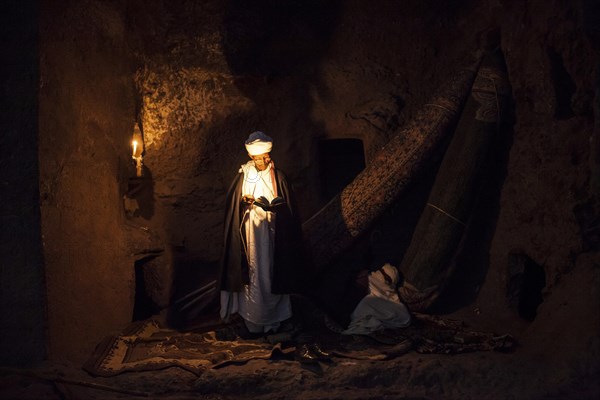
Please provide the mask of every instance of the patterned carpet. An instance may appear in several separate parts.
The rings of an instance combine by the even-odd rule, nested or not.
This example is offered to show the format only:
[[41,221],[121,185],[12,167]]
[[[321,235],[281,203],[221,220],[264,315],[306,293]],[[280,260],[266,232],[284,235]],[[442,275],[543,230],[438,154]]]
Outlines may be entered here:
[[285,359],[306,364],[322,362],[333,362],[337,358],[384,360],[398,357],[410,351],[421,353],[440,353],[449,354],[479,351],[511,351],[515,345],[514,339],[510,336],[468,330],[461,322],[423,314],[415,314],[411,326],[403,329],[379,331],[369,336],[344,336],[330,331],[315,333],[296,331],[252,339],[242,339],[236,326],[232,325],[204,332],[182,332],[163,326],[157,321],[152,319],[135,323],[128,327],[121,335],[108,337],[99,344],[84,366],[85,370],[94,376],[113,376],[124,372],[157,370],[177,366],[199,375],[207,369],[223,367],[227,365],[244,363],[253,359]]

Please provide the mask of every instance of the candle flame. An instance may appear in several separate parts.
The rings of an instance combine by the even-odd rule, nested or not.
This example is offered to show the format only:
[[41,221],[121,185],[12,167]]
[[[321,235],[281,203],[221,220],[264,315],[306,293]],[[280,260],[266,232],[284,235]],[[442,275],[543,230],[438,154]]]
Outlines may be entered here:
[[132,141],[133,149],[133,155],[131,156],[135,157],[136,155],[138,142],[135,140]]

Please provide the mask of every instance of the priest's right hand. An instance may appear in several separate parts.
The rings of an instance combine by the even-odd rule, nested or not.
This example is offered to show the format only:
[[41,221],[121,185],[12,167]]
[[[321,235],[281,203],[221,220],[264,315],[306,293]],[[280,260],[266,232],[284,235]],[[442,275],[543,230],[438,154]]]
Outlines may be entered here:
[[242,197],[242,201],[247,204],[252,204],[254,201],[255,200],[253,196],[248,194],[249,195],[243,195]]

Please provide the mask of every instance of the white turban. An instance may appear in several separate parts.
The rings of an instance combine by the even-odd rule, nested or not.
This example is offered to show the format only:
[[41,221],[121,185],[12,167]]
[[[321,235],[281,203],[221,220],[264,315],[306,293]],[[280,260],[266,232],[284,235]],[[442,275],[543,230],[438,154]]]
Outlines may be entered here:
[[[387,263],[378,270],[373,272],[369,276],[369,284],[370,294],[379,297],[396,302],[400,302],[400,301],[396,292],[396,287],[400,278],[398,270],[392,264]],[[391,281],[387,282],[389,278]]]
[[271,152],[272,148],[272,138],[260,131],[256,131],[251,134],[245,142],[245,146],[248,153],[253,156],[255,155],[259,155]]

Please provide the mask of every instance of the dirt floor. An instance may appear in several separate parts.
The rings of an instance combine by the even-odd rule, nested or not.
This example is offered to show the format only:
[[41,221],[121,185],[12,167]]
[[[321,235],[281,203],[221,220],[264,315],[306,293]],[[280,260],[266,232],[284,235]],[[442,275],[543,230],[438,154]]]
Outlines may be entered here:
[[[335,360],[331,365],[321,365],[322,372],[315,372],[294,361],[252,361],[245,365],[207,371],[200,377],[178,368],[170,368],[163,371],[125,374],[114,378],[92,378],[84,372],[72,366],[61,365],[47,366],[38,370],[7,372],[2,378],[2,399],[127,399],[150,398],[189,399],[430,399],[562,398],[560,394],[547,388],[544,377],[529,374],[528,366],[519,367],[514,356],[487,352],[449,356],[409,354],[392,361],[378,361]],[[582,393],[576,398],[591,398]]]
[[151,398],[184,399],[488,399],[597,399],[600,394],[597,386],[578,387],[575,382],[569,384],[554,379],[555,371],[534,360],[523,360],[518,349],[515,353],[481,352],[467,354],[449,355],[409,353],[397,359],[385,361],[370,361],[335,359],[330,363],[320,363],[317,367],[305,365],[295,361],[276,361],[254,360],[242,365],[207,371],[199,376],[179,368],[169,368],[161,371],[123,374],[113,378],[93,378],[76,366],[68,365],[47,365],[35,370],[2,370],[0,399],[126,399]]
[[[458,354],[420,354],[413,350],[386,360],[364,360],[343,357],[332,353],[332,349],[347,348],[362,356],[391,354],[392,345],[382,344],[381,337],[345,336],[333,332],[322,326],[312,326],[310,331],[301,331],[294,336],[305,343],[317,343],[329,356],[311,362],[297,357],[281,357],[269,360],[252,360],[244,364],[226,366],[216,369],[208,369],[198,375],[177,367],[145,372],[126,372],[109,378],[93,377],[77,365],[62,363],[48,363],[35,369],[0,369],[0,399],[138,399],[149,398],[182,400],[189,399],[444,399],[600,399],[600,386],[597,380],[599,369],[593,346],[589,355],[573,354],[589,337],[590,331],[578,338],[578,331],[593,321],[582,313],[569,315],[573,320],[579,320],[581,325],[573,324],[573,335],[566,339],[553,334],[548,320],[544,327],[548,333],[546,340],[532,342],[527,331],[533,327],[524,325],[520,333],[516,332],[517,344],[509,351],[477,351]],[[476,307],[468,307],[452,315],[444,316],[446,320],[471,321],[463,325],[470,330],[481,330],[490,326],[486,321],[487,317]],[[283,346],[300,346],[300,340]],[[264,342],[265,338],[253,339]]]

